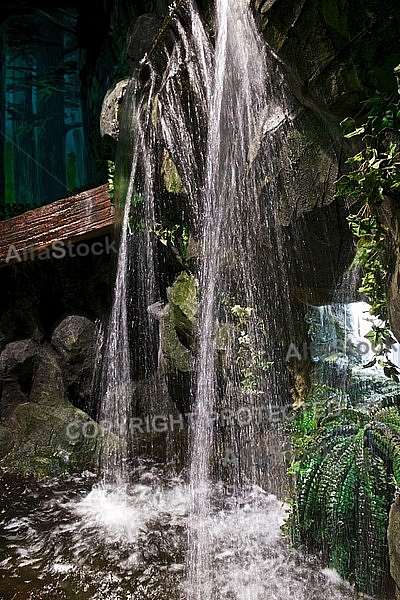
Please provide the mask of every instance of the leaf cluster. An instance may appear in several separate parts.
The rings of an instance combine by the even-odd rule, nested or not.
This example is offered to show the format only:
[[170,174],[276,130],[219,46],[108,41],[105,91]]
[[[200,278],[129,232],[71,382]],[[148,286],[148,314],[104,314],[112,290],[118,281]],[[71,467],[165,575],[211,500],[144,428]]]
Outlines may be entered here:
[[236,339],[236,358],[240,376],[240,383],[244,391],[259,392],[262,380],[266,373],[273,363],[267,359],[265,350],[259,348],[259,341],[265,333],[262,321],[256,316],[252,307],[244,307],[238,304],[229,307],[229,313],[233,318],[237,332]]
[[400,410],[396,403],[386,406],[382,403],[370,411],[345,405],[323,416],[322,406],[315,403],[315,398],[305,403],[296,416],[292,427],[296,441],[297,464],[294,471],[297,475],[297,494],[292,506],[293,512],[290,523],[292,538],[296,545],[302,545],[314,552],[320,551],[331,568],[335,568],[341,576],[355,583],[358,589],[369,594],[375,594],[384,588],[389,570],[387,540],[388,513],[393,499],[395,488],[400,482]]
[[[170,249],[175,257],[185,267],[188,256],[188,250],[190,238],[190,228],[188,224],[184,223],[177,223],[165,218],[162,222],[154,223],[150,229],[146,224],[146,214],[145,199],[142,194],[135,194],[131,200],[130,225],[131,231],[138,231],[142,232],[147,230],[149,234],[155,236],[160,243]],[[114,177],[112,171],[109,177],[109,188],[113,190],[113,183]],[[107,161],[112,165],[111,161]]]
[[[399,370],[388,358],[389,350],[384,342],[390,335],[387,304],[388,260],[388,232],[380,217],[380,208],[385,196],[399,195],[400,189],[400,99],[385,98],[382,94],[378,93],[373,97],[364,103],[368,112],[364,123],[359,126],[353,118],[347,118],[342,123],[345,138],[361,137],[361,150],[345,162],[351,169],[338,180],[336,196],[346,198],[350,206],[356,206],[358,211],[348,216],[349,225],[357,241],[357,251],[354,261],[361,269],[362,281],[359,290],[371,305],[370,313],[382,321],[382,325],[373,328],[370,334],[374,337],[375,345],[381,347],[373,360],[374,364],[379,359],[386,375],[399,381]],[[395,69],[396,75],[400,70],[400,66]]]

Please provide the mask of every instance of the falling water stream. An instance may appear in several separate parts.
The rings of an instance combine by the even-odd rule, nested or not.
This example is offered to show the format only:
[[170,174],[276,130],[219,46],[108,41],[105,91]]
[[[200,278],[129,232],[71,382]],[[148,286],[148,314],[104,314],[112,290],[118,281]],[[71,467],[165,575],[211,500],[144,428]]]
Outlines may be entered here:
[[[274,114],[276,94],[272,94],[272,82],[267,69],[268,62],[248,2],[244,0],[235,0],[231,2],[218,1],[216,8],[216,34],[214,68],[210,99],[206,162],[203,191],[202,266],[200,281],[202,300],[199,322],[199,350],[190,475],[192,502],[189,524],[188,585],[188,596],[190,600],[210,599],[213,595],[210,573],[212,540],[209,533],[210,503],[210,473],[213,449],[212,416],[217,409],[217,368],[215,363],[217,330],[221,302],[231,291],[231,279],[235,270],[240,282],[240,298],[244,306],[254,310],[256,299],[254,292],[257,282],[253,276],[251,263],[255,258],[247,243],[256,241],[259,216],[257,212],[257,191],[254,171],[249,161],[251,143],[256,134],[256,125],[264,111]],[[247,214],[242,213],[246,204]]]
[[[203,25],[194,2],[186,2],[185,26],[177,13],[170,16],[176,32],[175,46],[164,55],[165,69],[160,78],[149,56],[145,65],[150,74],[146,85],[131,81],[132,163],[123,214],[114,298],[105,344],[100,400],[100,420],[108,433],[103,438],[99,475],[91,472],[38,484],[23,478],[18,482],[3,475],[0,496],[0,600],[50,599],[139,600],[320,600],[327,595],[334,600],[356,599],[357,593],[333,571],[321,568],[317,557],[305,556],[291,548],[280,532],[287,512],[273,491],[284,482],[285,467],[281,443],[281,418],[266,422],[247,418],[240,428],[216,423],[214,414],[229,410],[249,414],[279,414],[287,382],[284,364],[286,339],[281,326],[290,322],[288,279],[285,269],[288,260],[277,215],[273,157],[277,127],[290,128],[290,112],[285,103],[286,85],[273,56],[265,49],[247,0],[216,0],[215,46]],[[198,350],[190,441],[190,466],[181,473],[172,460],[166,467],[152,458],[132,459],[130,421],[135,380],[132,369],[145,379],[160,371],[157,324],[148,307],[161,306],[158,277],[160,271],[153,232],[157,222],[156,129],[178,170],[190,205],[192,222],[200,247],[199,287],[200,291]],[[144,227],[135,227],[131,204],[141,206]],[[178,78],[185,63],[189,84],[185,89]],[[272,462],[259,460],[269,454]]]

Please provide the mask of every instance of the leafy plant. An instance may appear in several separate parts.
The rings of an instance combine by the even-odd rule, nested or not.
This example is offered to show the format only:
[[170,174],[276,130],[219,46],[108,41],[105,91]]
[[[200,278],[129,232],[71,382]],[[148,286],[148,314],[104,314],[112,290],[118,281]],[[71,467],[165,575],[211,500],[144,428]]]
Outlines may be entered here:
[[289,474],[297,474],[300,472],[303,459],[310,445],[315,439],[320,423],[325,416],[333,411],[336,411],[349,406],[349,400],[347,395],[341,390],[333,388],[327,385],[318,383],[313,385],[308,393],[304,403],[298,406],[294,414],[292,419],[287,422],[286,428],[291,437],[293,453],[292,460],[289,470]]
[[175,223],[169,224],[163,224],[161,223],[156,225],[152,231],[163,245],[167,246],[172,249],[179,260],[183,263],[186,261],[189,241],[189,226]]
[[229,312],[233,316],[237,330],[236,342],[237,344],[237,352],[236,356],[243,390],[255,392],[259,390],[262,377],[273,363],[267,360],[265,351],[259,348],[256,340],[255,331],[259,334],[263,332],[263,325],[262,321],[254,316],[252,307],[243,307],[237,304],[229,307]]
[[190,230],[189,225],[182,223],[176,223],[165,220],[159,223],[155,223],[151,228],[146,227],[145,204],[145,200],[142,194],[137,194],[133,196],[131,203],[130,224],[130,230],[141,231],[147,231],[156,237],[160,243],[169,248],[179,262],[185,265],[187,259],[190,234]]
[[[366,121],[358,127],[354,119],[348,118],[342,122],[345,138],[351,138],[363,135],[361,151],[350,158],[345,162],[353,168],[338,180],[336,196],[346,198],[350,204],[358,207],[358,211],[348,217],[351,229],[357,240],[357,251],[354,262],[361,267],[362,275],[362,282],[359,290],[366,298],[371,305],[370,313],[381,320],[383,324],[374,326],[369,335],[378,349],[372,362],[364,366],[370,366],[378,360],[387,376],[399,381],[399,370],[388,358],[390,350],[386,341],[391,338],[387,308],[388,254],[388,231],[380,220],[379,209],[386,195],[398,194],[400,190],[400,152],[396,143],[393,139],[393,132],[400,132],[400,100],[395,101],[384,98],[382,94],[377,93],[374,97],[364,103],[368,111]],[[394,72],[400,72],[398,66]]]
[[114,185],[115,169],[115,162],[111,160],[107,160],[107,179],[110,197],[112,200],[114,197],[114,193],[115,189]]
[[388,571],[388,554],[386,534],[388,523],[388,514],[396,486],[400,481],[400,411],[398,406],[378,406],[372,411],[348,407],[337,410],[320,419],[310,412],[310,403],[306,404],[295,418],[298,436],[303,442],[297,449],[297,492],[291,520],[292,538],[296,545],[302,545],[313,551],[321,551],[329,566],[336,569],[342,577],[354,582],[360,590],[373,595],[384,588]]

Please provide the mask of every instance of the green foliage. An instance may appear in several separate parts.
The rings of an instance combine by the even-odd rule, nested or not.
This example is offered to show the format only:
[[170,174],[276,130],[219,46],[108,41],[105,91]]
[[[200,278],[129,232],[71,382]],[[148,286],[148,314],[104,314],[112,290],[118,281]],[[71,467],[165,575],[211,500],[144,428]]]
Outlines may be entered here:
[[[400,411],[398,406],[377,406],[371,411],[349,406],[346,401],[342,407],[331,412],[324,416],[324,410],[315,394],[334,395],[334,391],[323,386],[317,386],[301,409],[297,413],[291,425],[295,451],[294,471],[297,475],[297,493],[290,522],[292,538],[296,545],[303,545],[309,550],[321,552],[331,568],[335,568],[341,576],[355,583],[360,590],[370,594],[375,594],[384,587],[388,571],[388,553],[386,536],[389,509],[392,502],[396,484],[400,484]],[[343,397],[336,400],[343,404]]]
[[302,468],[302,462],[307,451],[310,445],[315,439],[319,425],[323,418],[332,411],[336,411],[348,407],[349,401],[347,395],[340,390],[328,386],[324,384],[314,384],[311,388],[304,403],[296,411],[292,420],[287,423],[287,430],[291,437],[293,453],[291,465],[289,469],[289,474],[296,474],[300,472]]
[[[189,225],[182,223],[176,223],[165,219],[163,222],[155,223],[151,229],[149,229],[149,233],[155,236],[160,243],[169,248],[174,256],[182,265],[186,264],[190,234],[190,230]],[[145,200],[142,194],[136,194],[131,201],[130,226],[131,230],[140,231],[146,231]]]
[[[400,482],[400,405],[395,401],[367,402],[362,406],[352,406],[349,397],[341,391],[316,384],[288,426],[292,441],[292,463],[289,471],[296,477],[297,486],[291,514],[286,525],[290,530],[293,542],[314,552],[320,552],[330,567],[335,568],[341,576],[355,583],[358,589],[369,594],[375,594],[383,590],[389,578],[387,538],[388,515],[396,487]],[[372,328],[366,336],[375,350],[375,357],[365,367],[379,363],[387,376],[399,381],[399,370],[388,358],[393,339],[390,334],[387,307],[388,253],[388,232],[380,218],[380,208],[385,196],[396,196],[400,190],[400,154],[397,143],[400,126],[400,101],[386,98],[381,94],[377,94],[364,104],[367,112],[364,122],[358,123],[352,118],[342,122],[345,138],[361,139],[359,151],[347,160],[349,171],[337,183],[337,196],[344,197],[355,210],[348,218],[351,229],[357,240],[356,262],[362,270],[361,292],[371,304]],[[395,71],[400,74],[400,66]]]
[[236,336],[236,356],[238,367],[240,374],[240,382],[244,391],[258,392],[261,381],[266,372],[273,363],[266,359],[266,355],[264,350],[260,349],[257,339],[261,337],[264,331],[264,327],[262,321],[255,316],[252,307],[243,307],[237,304],[229,307],[229,314],[234,317]]
[[170,223],[158,223],[152,231],[162,244],[172,249],[177,258],[184,264],[186,260],[190,233],[189,226],[184,224]]
[[113,197],[114,199],[114,193],[115,189],[114,185],[115,169],[115,162],[111,160],[107,160],[107,179],[110,197],[112,201]]
[[387,229],[380,220],[379,210],[385,195],[397,195],[400,190],[400,154],[397,144],[393,140],[393,132],[400,132],[400,100],[394,101],[386,98],[379,93],[364,103],[368,111],[366,121],[358,127],[354,119],[347,118],[342,122],[345,138],[362,136],[362,150],[348,159],[346,163],[351,166],[350,172],[342,176],[337,183],[337,196],[346,198],[352,205],[357,206],[358,211],[348,217],[351,229],[357,240],[357,251],[354,262],[361,267],[362,281],[359,292],[363,294],[371,305],[370,314],[382,320],[382,325],[374,326],[370,334],[378,348],[373,363],[380,357],[379,363],[383,366],[385,374],[399,382],[399,370],[388,358],[389,350],[386,341],[391,337],[387,309],[387,290],[388,272]]

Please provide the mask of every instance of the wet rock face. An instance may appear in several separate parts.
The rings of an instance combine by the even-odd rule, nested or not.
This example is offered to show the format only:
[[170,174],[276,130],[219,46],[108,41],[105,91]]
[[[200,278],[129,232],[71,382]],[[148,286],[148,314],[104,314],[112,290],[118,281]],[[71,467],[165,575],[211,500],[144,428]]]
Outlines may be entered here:
[[150,49],[154,39],[158,32],[162,23],[162,19],[158,16],[153,14],[142,14],[132,24],[129,29],[127,35],[126,53],[128,61],[132,69],[137,67],[144,56]]
[[323,305],[338,301],[354,301],[358,299],[354,289],[359,286],[351,284],[348,290],[341,286],[339,291],[337,286],[355,256],[355,244],[343,211],[338,202],[332,202],[327,206],[317,207],[313,210],[295,219],[287,229],[288,243],[291,249],[291,253],[289,269],[290,273],[290,288],[293,299],[307,305]]
[[[305,280],[295,284],[304,289],[308,302],[331,301],[335,285],[351,261],[351,236],[344,221],[345,211],[340,201],[334,200],[335,184],[343,167],[342,160],[355,153],[342,147],[342,138],[338,123],[345,117],[357,115],[362,107],[361,102],[372,96],[378,89],[389,96],[393,91],[393,69],[398,63],[398,42],[400,31],[400,18],[395,4],[384,8],[374,0],[356,0],[351,4],[343,0],[301,0],[295,3],[288,0],[252,0],[253,8],[269,48],[276,54],[290,89],[304,110],[297,118],[284,146],[281,159],[282,171],[279,175],[283,189],[288,190],[286,202],[282,201],[282,221],[286,223],[303,215],[311,234],[297,254],[302,256]],[[399,264],[398,249],[391,270],[393,274],[389,288],[389,309],[392,327],[396,335],[400,335]],[[322,208],[332,202],[338,205],[337,212],[342,212],[340,229],[334,217],[332,229],[318,218]],[[307,281],[311,272],[314,280],[311,284]],[[320,242],[325,237],[326,251]]]
[[[270,68],[278,73],[275,84],[280,87],[284,101],[272,111],[263,106],[249,152],[248,160],[257,172],[257,181],[261,196],[273,186],[277,197],[280,224],[291,228],[297,220],[315,212],[315,218],[307,218],[314,237],[319,241],[326,239],[326,244],[320,244],[315,248],[310,247],[309,240],[303,239],[302,243],[307,246],[306,251],[298,250],[304,260],[301,269],[302,274],[313,273],[312,289],[305,291],[308,298],[314,295],[317,301],[322,296],[328,301],[333,298],[334,290],[352,258],[351,247],[352,236],[345,222],[344,206],[336,202],[338,208],[330,213],[340,213],[334,227],[326,226],[326,219],[319,219],[321,210],[335,201],[336,182],[340,175],[343,139],[337,114],[331,112],[327,102],[323,109],[320,101],[303,90],[310,74],[305,69],[309,67],[310,55],[304,56],[304,68],[295,61],[303,59],[293,55],[288,62],[281,57],[286,38],[292,38],[291,26],[306,28],[299,13],[297,23],[292,2],[278,1],[257,3],[256,11],[262,18],[264,36],[272,52],[266,52]],[[149,103],[159,108],[153,111],[154,128],[157,139],[157,162],[160,166],[159,176],[164,182],[163,194],[169,191],[172,207],[168,206],[170,214],[185,213],[185,220],[191,224],[196,220],[190,209],[193,198],[187,200],[186,193],[198,184],[194,168],[188,170],[179,156],[179,133],[168,143],[163,137],[160,114],[173,123],[178,111],[174,108],[175,117],[169,117],[171,98],[185,98],[187,106],[199,106],[199,117],[193,120],[192,112],[183,110],[179,118],[185,120],[186,129],[194,134],[200,157],[204,155],[204,149],[207,115],[192,87],[184,66],[185,60],[190,63],[192,56],[186,56],[186,49],[182,48],[182,64],[179,70],[167,73],[173,50],[181,43],[172,17],[169,23],[167,17],[151,53],[151,62],[156,72],[155,83],[151,86]],[[212,30],[213,11],[203,10],[211,30]],[[310,1],[306,6],[311,16],[320,10]],[[296,286],[310,288],[310,281],[300,281]],[[185,12],[186,2],[176,7],[179,14]],[[278,5],[280,12],[275,22],[274,12]],[[312,62],[317,63],[323,58],[315,55]],[[203,160],[197,157],[193,162],[198,166]],[[338,234],[336,224],[345,225]],[[305,45],[312,39],[308,31]],[[324,290],[322,294],[315,293],[315,288]],[[186,23],[184,13],[181,22]],[[308,231],[302,231],[305,237]],[[198,177],[201,182],[201,172]]]
[[253,5],[265,38],[284,64],[294,92],[304,104],[312,103],[324,111],[342,118],[357,113],[363,100],[377,89],[386,90],[391,84],[392,72],[398,61],[396,54],[400,25],[397,8],[394,4],[382,11],[382,5],[372,0],[357,0],[351,4],[343,0],[302,0],[298,2],[287,0],[253,0]]

